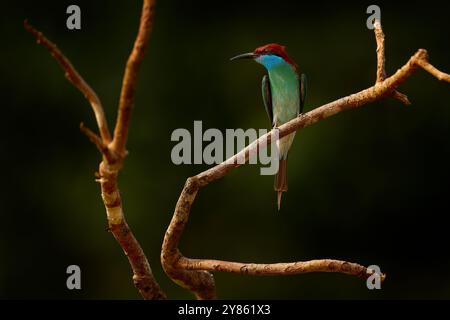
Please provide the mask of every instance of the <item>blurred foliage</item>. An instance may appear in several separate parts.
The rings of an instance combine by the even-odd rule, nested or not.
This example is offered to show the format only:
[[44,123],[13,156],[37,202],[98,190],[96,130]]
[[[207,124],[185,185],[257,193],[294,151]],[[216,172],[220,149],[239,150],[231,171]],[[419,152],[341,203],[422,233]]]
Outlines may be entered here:
[[[299,132],[290,154],[289,191],[284,198],[282,211],[277,214],[271,176],[260,176],[258,166],[246,165],[200,191],[180,249],[188,256],[258,262],[273,262],[333,258],[378,265],[389,275],[381,291],[369,291],[362,280],[338,274],[314,274],[285,277],[247,277],[229,274],[215,274],[220,298],[450,298],[450,257],[448,253],[448,212],[450,93],[449,86],[420,70],[400,88],[414,104],[408,108],[390,98],[326,120]],[[60,47],[101,97],[112,128],[115,117],[124,65],[136,33],[141,5],[130,1],[8,2],[1,21],[3,41],[1,56],[3,111],[1,164],[6,177],[1,189],[0,274],[0,298],[140,298],[132,284],[130,267],[117,243],[106,230],[106,219],[94,173],[101,157],[77,128],[81,120],[95,129],[94,117],[87,102],[64,78],[59,67],[22,27],[25,17]],[[193,120],[202,120],[204,128],[269,128],[259,89],[263,68],[251,62],[229,63],[228,58],[269,42],[283,43],[309,79],[308,110],[371,85],[375,81],[376,58],[373,32],[365,27],[368,3],[354,4],[315,2],[207,1],[159,1],[151,41],[141,71],[128,147],[130,154],[119,179],[127,219],[145,250],[158,281],[171,299],[193,297],[166,278],[158,260],[162,239],[185,179],[207,168],[203,165],[172,165],[170,133],[177,128],[193,129]],[[428,49],[433,65],[450,72],[449,26],[444,5],[428,1],[426,5],[411,2],[381,5],[386,44],[388,75],[400,67],[419,47]],[[82,9],[82,31],[70,31],[65,28],[66,6],[76,2]],[[66,266],[76,264],[82,268],[82,291],[66,290]]]

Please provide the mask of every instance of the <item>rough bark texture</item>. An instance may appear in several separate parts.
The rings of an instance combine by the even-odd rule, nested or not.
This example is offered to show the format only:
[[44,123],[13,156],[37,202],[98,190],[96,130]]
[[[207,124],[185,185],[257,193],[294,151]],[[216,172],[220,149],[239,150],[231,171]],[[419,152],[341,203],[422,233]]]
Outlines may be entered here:
[[144,299],[166,299],[165,295],[154,277],[147,259],[139,243],[133,234],[125,219],[117,179],[127,153],[126,144],[131,115],[137,83],[138,72],[142,61],[152,28],[153,20],[154,0],[144,0],[141,15],[139,31],[125,69],[116,124],[112,141],[100,99],[94,91],[81,76],[66,57],[61,53],[59,49],[40,32],[25,22],[25,29],[34,35],[39,43],[46,47],[62,67],[68,80],[83,93],[92,106],[98,125],[100,136],[81,124],[80,129],[97,147],[103,156],[103,160],[100,164],[96,179],[101,185],[101,194],[107,215],[109,229],[122,248],[130,263],[133,273],[133,282]]

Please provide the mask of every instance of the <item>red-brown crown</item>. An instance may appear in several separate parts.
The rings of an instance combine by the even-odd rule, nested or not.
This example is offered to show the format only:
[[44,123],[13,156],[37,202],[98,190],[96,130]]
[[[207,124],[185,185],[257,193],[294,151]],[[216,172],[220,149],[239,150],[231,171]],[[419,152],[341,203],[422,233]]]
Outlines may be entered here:
[[297,69],[297,65],[294,60],[290,58],[286,51],[286,47],[275,43],[271,43],[266,45],[259,47],[254,50],[254,53],[259,55],[266,54],[271,54],[276,55],[282,58],[287,62],[293,66],[296,71]]

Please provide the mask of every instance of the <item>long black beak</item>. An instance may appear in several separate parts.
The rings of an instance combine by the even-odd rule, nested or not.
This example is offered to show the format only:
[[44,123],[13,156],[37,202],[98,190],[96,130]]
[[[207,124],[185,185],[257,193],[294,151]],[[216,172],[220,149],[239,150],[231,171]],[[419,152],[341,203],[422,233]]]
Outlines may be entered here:
[[239,59],[253,59],[257,57],[257,55],[253,53],[243,53],[245,54],[241,54],[231,58],[230,61],[236,60]]

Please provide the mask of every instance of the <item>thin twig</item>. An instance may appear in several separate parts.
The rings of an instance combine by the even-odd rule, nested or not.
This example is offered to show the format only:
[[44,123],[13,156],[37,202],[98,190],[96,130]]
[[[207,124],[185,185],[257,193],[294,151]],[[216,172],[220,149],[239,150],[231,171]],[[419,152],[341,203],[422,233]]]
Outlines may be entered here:
[[95,92],[77,71],[68,59],[62,53],[57,46],[46,38],[41,32],[37,30],[25,20],[24,23],[24,28],[29,32],[35,36],[38,44],[42,44],[51,54],[64,70],[66,78],[84,95],[91,105],[95,115],[100,134],[104,143],[107,144],[110,142],[111,138],[101,101]]
[[114,138],[112,144],[112,148],[121,156],[126,156],[126,143],[134,100],[137,83],[139,69],[144,56],[145,51],[152,28],[153,22],[155,0],[144,0],[139,31],[132,51],[127,62],[125,72],[123,79],[118,112],[114,134]]
[[[232,157],[221,163],[193,177],[188,178],[176,205],[173,217],[167,229],[162,246],[161,259],[164,270],[173,281],[194,293],[198,299],[209,299],[215,297],[215,289],[214,278],[210,272],[215,271],[229,272],[254,275],[282,275],[312,272],[336,272],[348,274],[360,277],[367,277],[373,272],[365,267],[345,261],[327,259],[288,263],[263,264],[245,263],[204,259],[193,259],[184,257],[178,248],[181,237],[187,224],[191,208],[199,189],[220,178],[239,165],[236,160],[243,157],[248,160],[248,155],[255,154],[258,149],[272,142],[272,135],[276,129],[280,138],[343,111],[356,108],[383,98],[392,94],[398,86],[411,76],[419,66],[440,80],[450,82],[450,75],[440,71],[429,63],[426,50],[420,49],[410,58],[408,62],[393,75],[386,79],[384,71],[384,36],[379,23],[375,32],[378,46],[378,58],[377,81],[374,85],[366,89],[339,99],[324,105],[294,119],[261,137]],[[381,280],[385,278],[385,274],[380,274]]]
[[[374,24],[374,28],[375,36],[377,47],[376,51],[377,53],[377,64],[376,83],[382,82],[386,78],[385,63],[385,37],[384,33],[382,29],[381,22],[377,19],[375,19]],[[406,105],[411,105],[411,103],[406,95],[395,90],[391,94],[392,96],[400,101]]]
[[108,162],[114,162],[117,160],[115,155],[114,155],[108,147],[108,145],[104,143],[100,136],[99,136],[94,132],[92,130],[85,126],[83,122],[81,122],[80,125],[80,131],[88,137],[88,138],[106,158]]
[[376,50],[377,56],[377,62],[376,83],[381,82],[386,78],[385,63],[385,36],[383,31],[381,25],[380,21],[376,19],[373,26],[374,26],[375,37],[377,46]]
[[450,75],[443,72],[439,70],[432,65],[426,60],[424,59],[422,59],[417,61],[417,64],[426,71],[438,79],[438,80],[443,81],[450,82]]

